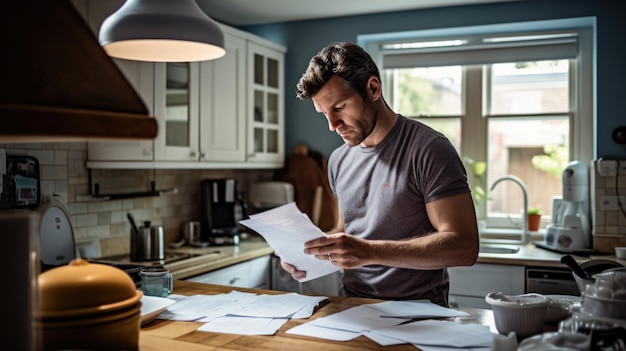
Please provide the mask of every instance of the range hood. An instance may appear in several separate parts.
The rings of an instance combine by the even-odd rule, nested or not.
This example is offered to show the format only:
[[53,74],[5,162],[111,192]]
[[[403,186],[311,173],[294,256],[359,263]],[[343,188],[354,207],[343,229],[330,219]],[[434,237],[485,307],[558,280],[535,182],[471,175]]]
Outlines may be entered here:
[[10,1],[4,8],[0,21],[0,38],[3,49],[0,79],[0,144],[7,143],[99,140],[106,139],[154,139],[157,134],[157,122],[149,113],[146,105],[113,61],[100,46],[97,39],[81,16],[69,0]]

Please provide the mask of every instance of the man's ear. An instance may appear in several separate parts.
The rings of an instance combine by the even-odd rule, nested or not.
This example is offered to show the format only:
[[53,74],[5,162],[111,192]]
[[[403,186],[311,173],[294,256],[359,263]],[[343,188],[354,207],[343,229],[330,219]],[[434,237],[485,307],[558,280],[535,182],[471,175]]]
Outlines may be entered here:
[[377,100],[381,97],[382,93],[382,86],[381,82],[377,77],[373,76],[372,76],[368,79],[367,86],[367,93],[373,101]]

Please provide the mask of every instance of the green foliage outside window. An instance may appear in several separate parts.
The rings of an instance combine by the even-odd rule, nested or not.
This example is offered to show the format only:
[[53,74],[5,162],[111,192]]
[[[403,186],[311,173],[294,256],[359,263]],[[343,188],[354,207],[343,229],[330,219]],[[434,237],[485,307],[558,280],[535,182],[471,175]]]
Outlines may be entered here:
[[544,147],[544,154],[533,156],[532,161],[532,165],[536,168],[545,172],[559,179],[562,177],[562,173],[569,161],[568,152],[568,145],[549,145]]

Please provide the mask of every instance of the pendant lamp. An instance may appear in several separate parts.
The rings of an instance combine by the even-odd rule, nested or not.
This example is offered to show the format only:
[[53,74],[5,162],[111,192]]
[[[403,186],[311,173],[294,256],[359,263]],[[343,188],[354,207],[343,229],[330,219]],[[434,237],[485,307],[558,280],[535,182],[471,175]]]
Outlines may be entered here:
[[141,61],[164,62],[185,62],[209,60],[219,58],[225,54],[223,33],[215,21],[208,17],[199,7],[194,0],[127,0],[117,12],[106,18],[100,29],[99,36],[99,41],[104,50],[112,57]]

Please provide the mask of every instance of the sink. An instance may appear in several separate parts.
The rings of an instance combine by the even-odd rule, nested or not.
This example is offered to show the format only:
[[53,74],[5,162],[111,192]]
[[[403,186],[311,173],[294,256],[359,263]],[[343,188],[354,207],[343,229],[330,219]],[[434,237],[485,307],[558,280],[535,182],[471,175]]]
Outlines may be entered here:
[[519,247],[514,245],[494,244],[480,244],[479,249],[479,253],[483,253],[504,254],[513,254],[517,253],[520,249]]

